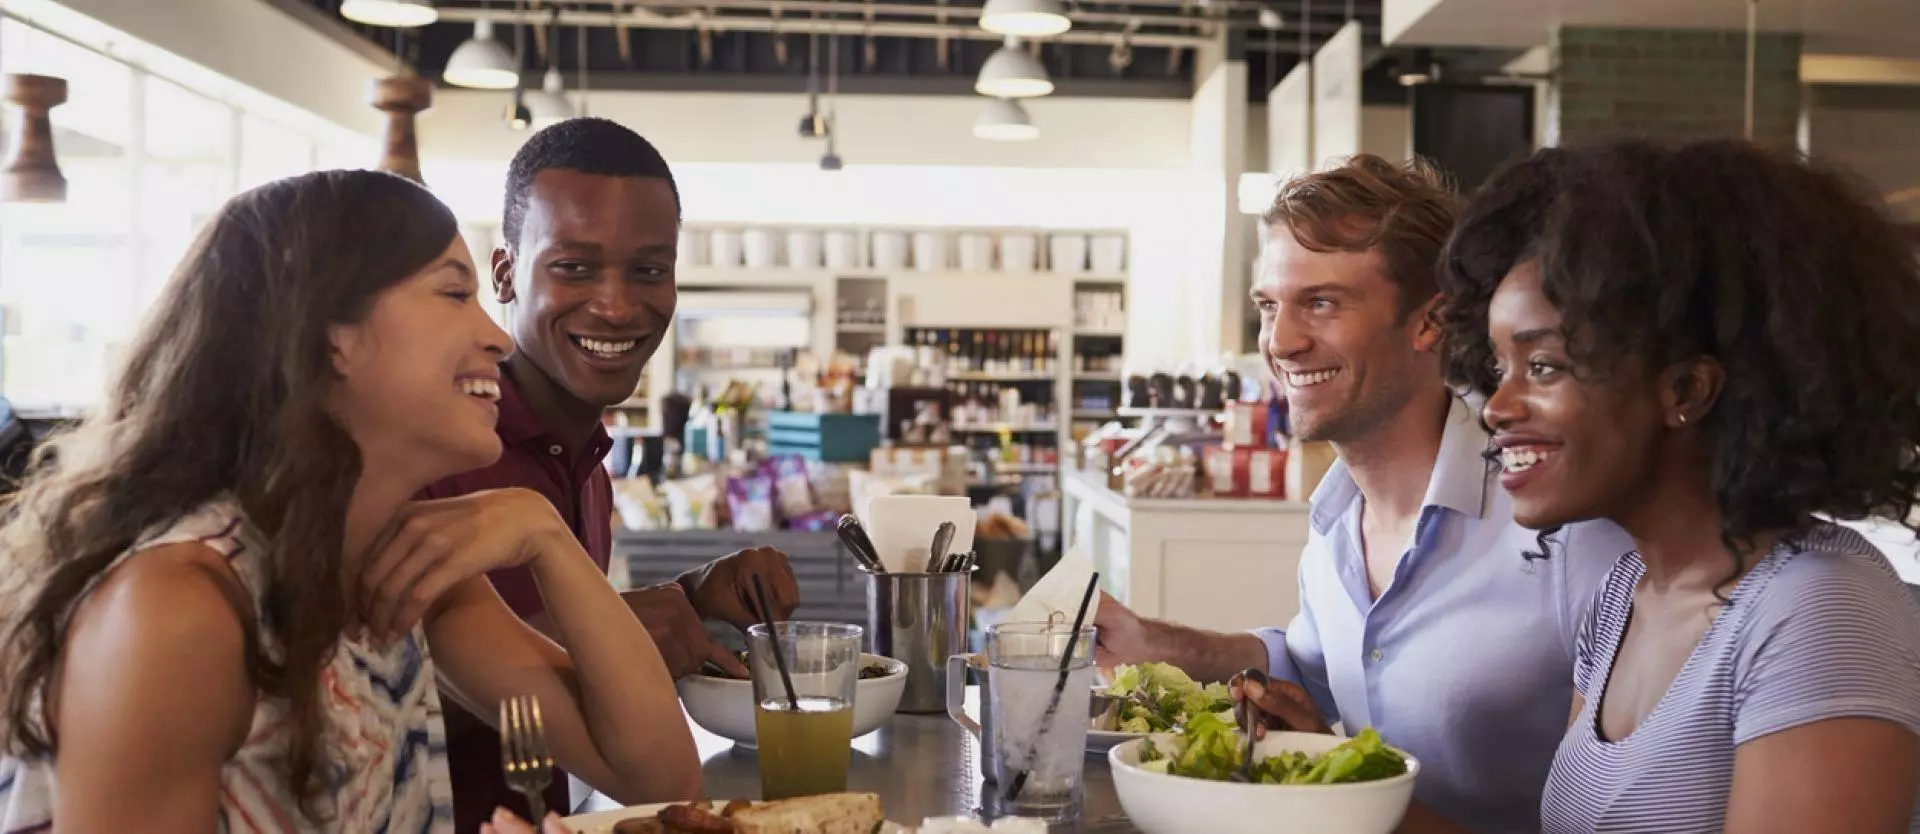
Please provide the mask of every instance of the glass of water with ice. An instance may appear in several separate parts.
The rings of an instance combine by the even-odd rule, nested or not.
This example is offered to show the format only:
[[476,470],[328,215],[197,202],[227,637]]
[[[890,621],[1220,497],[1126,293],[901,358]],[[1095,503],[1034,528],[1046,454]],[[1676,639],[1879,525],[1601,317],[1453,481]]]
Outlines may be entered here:
[[[987,629],[985,648],[990,669],[988,687],[996,728],[993,755],[998,759],[1000,807],[1007,814],[1062,820],[1075,817],[1080,809],[1096,629],[1087,626],[1076,633],[1066,624],[1040,622],[1001,623]],[[1063,656],[1065,675],[1062,687]]]

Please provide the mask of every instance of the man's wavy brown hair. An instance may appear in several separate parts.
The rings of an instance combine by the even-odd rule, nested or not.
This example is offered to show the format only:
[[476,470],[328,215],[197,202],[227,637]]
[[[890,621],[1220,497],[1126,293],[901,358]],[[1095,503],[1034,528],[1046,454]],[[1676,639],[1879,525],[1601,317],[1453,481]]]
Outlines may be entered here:
[[[330,771],[321,677],[347,622],[341,533],[348,502],[363,467],[359,447],[325,409],[337,377],[332,360],[329,326],[363,320],[381,293],[429,265],[457,238],[453,214],[427,191],[402,177],[371,171],[325,171],[270,183],[233,198],[210,220],[147,318],[105,403],[76,430],[49,444],[0,519],[0,688],[5,697],[4,737],[10,754],[56,756],[59,738],[41,706],[55,682],[71,614],[100,579],[137,541],[222,496],[231,496],[265,538],[265,595],[257,624],[252,611],[236,611],[249,628],[245,669],[260,695],[286,703],[292,738],[282,769],[309,817],[325,816],[323,775]],[[263,652],[263,634],[278,650]]]
[[1441,250],[1450,234],[1463,203],[1445,176],[1429,163],[1418,158],[1397,165],[1372,154],[1358,154],[1333,167],[1294,178],[1283,184],[1263,219],[1266,225],[1288,229],[1300,245],[1313,252],[1366,252],[1377,247],[1384,258],[1388,277],[1397,286],[1402,320],[1439,292],[1434,270]]

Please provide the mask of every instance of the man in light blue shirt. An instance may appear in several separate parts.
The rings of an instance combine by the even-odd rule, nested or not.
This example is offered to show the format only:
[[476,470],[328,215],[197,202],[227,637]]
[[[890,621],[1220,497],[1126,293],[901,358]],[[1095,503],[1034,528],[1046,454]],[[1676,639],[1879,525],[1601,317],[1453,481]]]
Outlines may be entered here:
[[1278,681],[1264,696],[1311,699],[1302,730],[1339,720],[1349,732],[1370,726],[1420,759],[1423,768],[1403,831],[1538,831],[1540,794],[1572,705],[1573,639],[1608,568],[1633,545],[1612,525],[1584,525],[1555,532],[1544,549],[1539,535],[1514,523],[1508,497],[1493,480],[1477,410],[1452,395],[1442,381],[1433,268],[1457,210],[1457,201],[1430,169],[1364,157],[1287,183],[1265,218],[1272,232],[1253,298],[1262,313],[1262,350],[1273,373],[1286,384],[1292,433],[1297,440],[1332,442],[1340,458],[1312,495],[1311,528],[1299,571],[1301,610],[1289,627],[1223,635],[1139,617],[1108,598],[1098,610],[1102,664],[1156,660],[1174,663],[1198,679],[1222,680],[1247,667],[1262,667]]

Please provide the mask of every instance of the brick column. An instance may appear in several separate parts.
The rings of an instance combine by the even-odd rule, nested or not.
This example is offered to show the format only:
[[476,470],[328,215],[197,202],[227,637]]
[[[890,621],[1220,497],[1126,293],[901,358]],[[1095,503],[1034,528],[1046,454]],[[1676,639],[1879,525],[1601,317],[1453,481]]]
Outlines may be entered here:
[[[1670,140],[1743,136],[1747,35],[1737,31],[1563,27],[1554,32],[1552,44],[1555,73],[1549,92],[1546,144],[1565,145],[1624,135]],[[1760,33],[1755,42],[1754,140],[1777,147],[1795,147],[1801,107],[1801,88],[1798,71],[1802,37],[1792,33]]]

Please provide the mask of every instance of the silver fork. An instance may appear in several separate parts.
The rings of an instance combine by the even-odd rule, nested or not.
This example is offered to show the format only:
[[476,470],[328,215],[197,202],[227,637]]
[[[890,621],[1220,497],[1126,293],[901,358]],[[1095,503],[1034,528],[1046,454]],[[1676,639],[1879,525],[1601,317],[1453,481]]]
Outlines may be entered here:
[[537,697],[529,695],[509,697],[500,704],[500,725],[502,766],[506,784],[526,797],[535,826],[546,816],[544,792],[551,782],[553,762],[544,737],[544,726]]
[[[1241,783],[1249,783],[1253,781],[1252,772],[1254,743],[1260,711],[1251,701],[1243,699],[1236,707],[1236,718],[1243,733],[1240,766],[1230,776],[1230,781]],[[1265,687],[1269,682],[1264,672],[1255,668],[1248,668],[1241,673],[1241,678],[1259,683]]]

